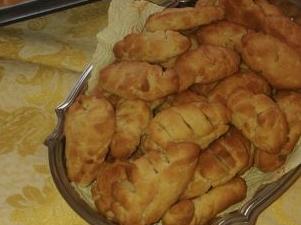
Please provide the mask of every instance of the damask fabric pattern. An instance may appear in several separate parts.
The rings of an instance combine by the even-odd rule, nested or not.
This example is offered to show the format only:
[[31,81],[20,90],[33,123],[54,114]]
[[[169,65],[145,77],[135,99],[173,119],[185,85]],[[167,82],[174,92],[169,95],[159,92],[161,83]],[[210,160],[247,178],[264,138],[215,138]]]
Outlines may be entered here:
[[[96,45],[96,33],[107,24],[106,12],[108,7],[108,1],[103,1],[43,17],[0,28],[0,169],[1,173],[0,182],[0,225],[7,225],[85,225],[86,223],[67,205],[54,186],[48,167],[47,148],[43,145],[43,141],[55,126],[56,121],[54,109],[65,97],[83,69],[90,60]],[[300,219],[301,207],[296,207],[301,205],[301,179],[299,179],[291,189],[261,215],[257,224],[262,225],[301,225]]]

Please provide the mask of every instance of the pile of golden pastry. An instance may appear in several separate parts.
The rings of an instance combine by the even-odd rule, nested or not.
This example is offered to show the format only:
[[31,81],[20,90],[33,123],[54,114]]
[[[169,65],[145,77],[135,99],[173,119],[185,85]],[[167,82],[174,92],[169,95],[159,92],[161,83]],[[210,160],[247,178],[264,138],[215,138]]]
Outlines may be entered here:
[[162,221],[163,225],[201,225],[206,224],[219,213],[231,205],[245,198],[247,190],[246,182],[239,176],[253,166],[265,172],[273,171],[282,166],[298,141],[301,133],[301,94],[297,92],[301,87],[301,27],[274,5],[264,0],[199,0],[195,7],[187,8],[172,8],[153,14],[148,18],[143,33],[131,33],[114,45],[116,61],[99,72],[98,84],[91,94],[81,95],[67,113],[65,122],[66,148],[66,160],[68,175],[71,181],[83,186],[92,184],[92,196],[98,211],[107,218],[121,225],[147,225]]

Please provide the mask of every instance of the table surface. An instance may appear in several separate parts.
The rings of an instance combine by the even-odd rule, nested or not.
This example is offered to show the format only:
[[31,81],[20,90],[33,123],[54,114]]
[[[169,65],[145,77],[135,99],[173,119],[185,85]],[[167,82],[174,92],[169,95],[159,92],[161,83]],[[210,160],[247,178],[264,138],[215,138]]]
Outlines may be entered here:
[[[0,225],[81,225],[86,224],[80,217],[69,208],[54,186],[48,167],[47,149],[43,144],[44,139],[51,132],[55,125],[55,119],[54,108],[63,100],[78,77],[83,68],[90,60],[96,45],[96,33],[107,24],[106,12],[109,4],[102,2],[92,4],[20,23],[0,28],[0,159],[1,178],[0,183]],[[283,196],[262,213],[257,222],[258,225],[300,225],[301,203],[301,177]]]

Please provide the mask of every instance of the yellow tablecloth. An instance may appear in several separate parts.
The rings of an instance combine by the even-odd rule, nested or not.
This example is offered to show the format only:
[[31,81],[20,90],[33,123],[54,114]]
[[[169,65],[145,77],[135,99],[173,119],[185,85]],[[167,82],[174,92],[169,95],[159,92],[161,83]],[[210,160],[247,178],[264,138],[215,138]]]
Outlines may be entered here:
[[[0,29],[0,169],[1,173],[0,186],[0,225],[81,225],[86,224],[65,202],[54,186],[48,167],[47,149],[43,144],[44,140],[54,127],[56,120],[54,112],[55,106],[63,100],[78,77],[83,68],[90,60],[96,45],[96,33],[106,25],[106,14],[108,3],[100,2],[1,28]],[[301,225],[301,179],[299,179],[289,191],[263,213],[258,220],[257,225]]]

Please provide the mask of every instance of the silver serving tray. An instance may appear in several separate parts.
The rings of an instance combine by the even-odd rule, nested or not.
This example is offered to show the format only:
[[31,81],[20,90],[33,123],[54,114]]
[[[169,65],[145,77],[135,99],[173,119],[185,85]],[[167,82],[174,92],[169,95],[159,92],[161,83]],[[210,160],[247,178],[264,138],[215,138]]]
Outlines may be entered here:
[[[59,191],[63,197],[74,210],[84,219],[89,223],[93,225],[108,225],[113,224],[94,210],[83,200],[81,198],[70,183],[67,177],[65,162],[65,155],[64,151],[65,143],[65,138],[63,132],[63,128],[65,113],[75,100],[78,95],[86,89],[88,80],[92,71],[92,67],[90,64],[82,74],[72,90],[66,100],[56,108],[57,119],[58,119],[56,127],[52,133],[47,139],[45,143],[48,147],[49,151],[49,159],[50,169],[55,183]],[[267,185],[262,186],[253,197],[250,201],[245,204],[240,210],[232,212],[214,220],[210,225],[251,225],[255,224],[258,215],[288,189],[297,179],[301,174],[301,164],[298,167],[289,172],[278,180]]]

